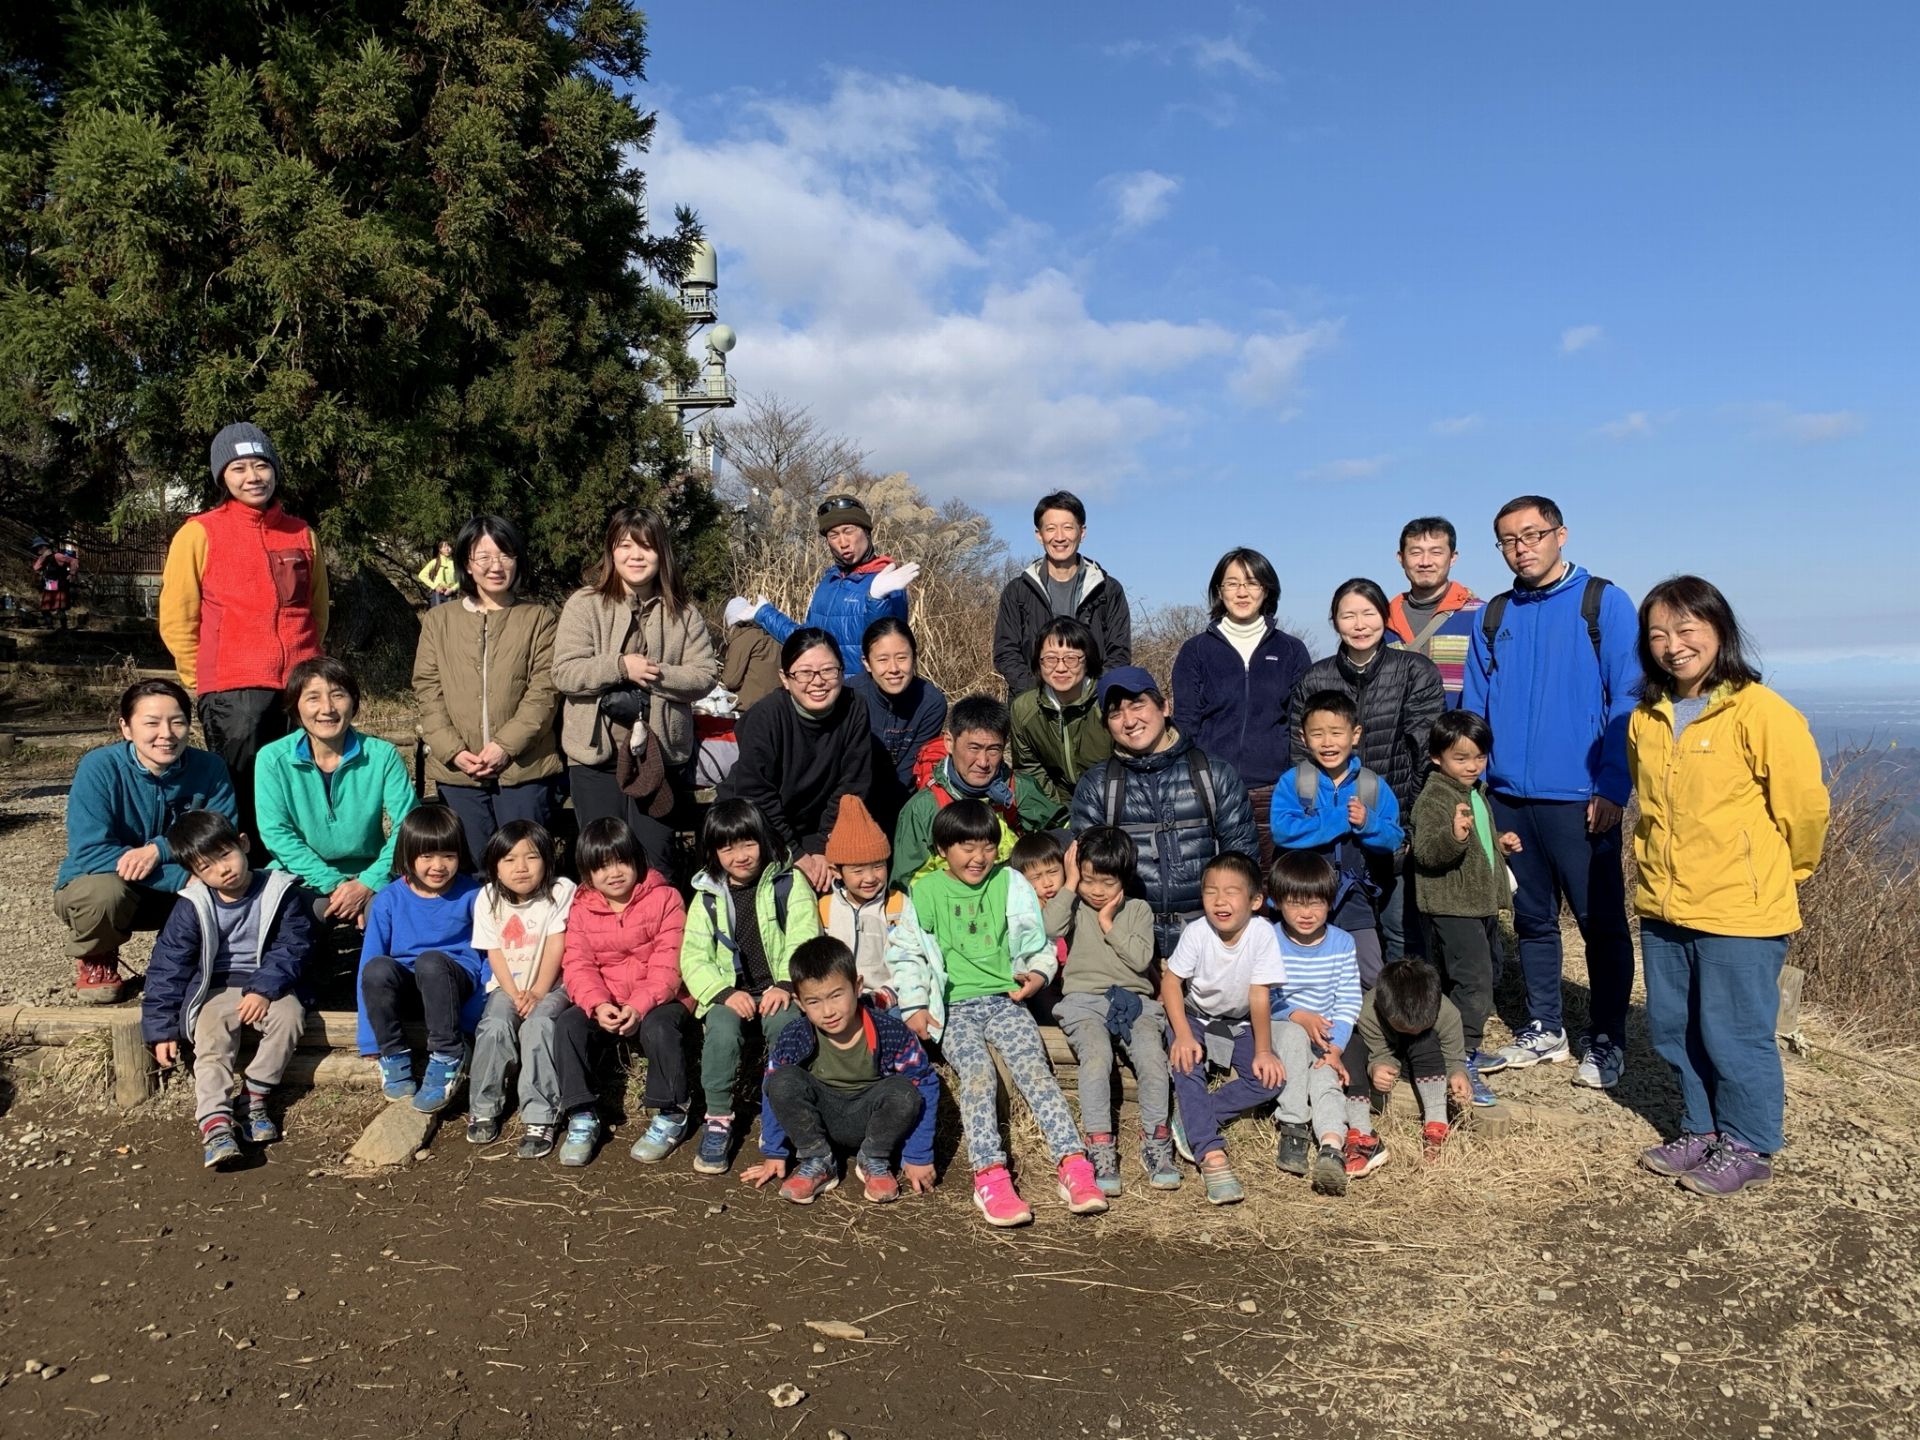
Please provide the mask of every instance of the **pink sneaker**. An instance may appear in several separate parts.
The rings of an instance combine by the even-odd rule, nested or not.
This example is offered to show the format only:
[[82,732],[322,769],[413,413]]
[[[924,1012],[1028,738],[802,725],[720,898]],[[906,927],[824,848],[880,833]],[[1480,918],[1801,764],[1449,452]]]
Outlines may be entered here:
[[[1020,1199],[1007,1168],[1000,1164],[981,1172],[975,1177],[974,1202],[990,1225],[999,1228],[1017,1227],[1032,1223],[1031,1209]],[[1091,1183],[1091,1169],[1087,1166],[1089,1183]]]
[[1071,1212],[1078,1214],[1104,1213],[1109,1207],[1107,1198],[1099,1187],[1095,1169],[1084,1153],[1069,1156],[1060,1163],[1057,1174],[1059,1193]]

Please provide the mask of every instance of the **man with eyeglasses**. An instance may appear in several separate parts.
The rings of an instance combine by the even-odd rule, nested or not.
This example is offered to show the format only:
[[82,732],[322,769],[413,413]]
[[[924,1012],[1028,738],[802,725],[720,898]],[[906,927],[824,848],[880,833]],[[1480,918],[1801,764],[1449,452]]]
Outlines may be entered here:
[[1515,920],[1530,1017],[1509,1046],[1479,1062],[1483,1072],[1565,1061],[1571,1053],[1562,1017],[1561,899],[1573,912],[1585,944],[1591,998],[1589,1024],[1575,1083],[1612,1089],[1624,1069],[1623,1041],[1634,964],[1626,917],[1620,821],[1630,790],[1625,734],[1640,677],[1636,607],[1624,591],[1562,557],[1567,531],[1559,506],[1543,496],[1520,496],[1500,509],[1494,525],[1498,549],[1515,577],[1514,587],[1488,603],[1471,637],[1460,707],[1486,717],[1494,736],[1486,780],[1492,795],[1494,829],[1519,835],[1523,847],[1508,860],[1516,881]]
[[907,587],[920,573],[917,563],[897,564],[889,557],[875,553],[872,541],[873,518],[862,500],[850,494],[828,495],[816,508],[816,523],[833,559],[817,583],[804,621],[796,621],[779,610],[764,595],[751,602],[735,596],[725,609],[729,627],[749,618],[780,644],[803,625],[823,629],[834,637],[848,678],[865,674],[861,642],[868,625],[888,615],[905,622],[908,617]]
[[1131,663],[1131,624],[1129,603],[1120,583],[1079,550],[1087,527],[1085,506],[1074,494],[1063,490],[1042,497],[1034,511],[1035,532],[1044,554],[1003,587],[994,632],[994,667],[1007,683],[1009,701],[1040,683],[1029,666],[1036,641],[1049,621],[1057,617],[1077,618],[1090,629],[1097,648],[1089,667],[1094,674]]
[[1451,579],[1451,569],[1458,557],[1456,528],[1450,521],[1437,515],[1410,520],[1402,529],[1397,557],[1409,587],[1391,600],[1388,621],[1388,644],[1424,653],[1439,669],[1451,708],[1458,708],[1471,637],[1485,603],[1464,585]]

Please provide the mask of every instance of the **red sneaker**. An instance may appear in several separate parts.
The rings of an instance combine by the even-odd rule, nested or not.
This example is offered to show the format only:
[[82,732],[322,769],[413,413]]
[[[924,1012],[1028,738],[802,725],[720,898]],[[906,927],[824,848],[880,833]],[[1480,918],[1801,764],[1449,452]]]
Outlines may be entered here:
[[871,1164],[864,1160],[856,1160],[854,1167],[855,1175],[862,1181],[864,1198],[870,1203],[885,1204],[897,1201],[900,1195],[899,1181],[889,1168],[878,1162]]
[[124,985],[119,972],[117,957],[84,957],[77,960],[76,990],[79,1000],[84,1003],[99,1004],[116,1004],[123,998]]
[[1105,1212],[1109,1208],[1108,1199],[1100,1188],[1094,1166],[1083,1153],[1069,1156],[1060,1163],[1057,1173],[1059,1193],[1071,1212],[1078,1214],[1092,1214]]
[[1380,1138],[1373,1134],[1364,1134],[1349,1128],[1344,1148],[1344,1169],[1351,1178],[1368,1175],[1388,1161],[1389,1153]]
[[1432,1121],[1424,1124],[1422,1132],[1424,1158],[1431,1159],[1436,1157],[1450,1135],[1450,1126],[1445,1121]]
[[814,1158],[807,1158],[799,1161],[797,1168],[786,1178],[779,1191],[781,1198],[792,1203],[806,1205],[838,1186],[838,1178],[830,1161]]

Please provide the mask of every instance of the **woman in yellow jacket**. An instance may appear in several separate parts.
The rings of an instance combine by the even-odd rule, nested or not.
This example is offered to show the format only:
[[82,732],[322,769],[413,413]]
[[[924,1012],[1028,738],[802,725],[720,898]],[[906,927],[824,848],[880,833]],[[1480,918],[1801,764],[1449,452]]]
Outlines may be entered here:
[[1820,756],[1803,715],[1766,686],[1744,656],[1743,637],[1725,596],[1706,580],[1684,575],[1658,584],[1641,603],[1639,650],[1645,676],[1642,699],[1629,722],[1629,763],[1641,810],[1634,837],[1648,1025],[1653,1047],[1674,1069],[1682,1094],[1681,1134],[1642,1155],[1642,1165],[1701,1195],[1726,1196],[1771,1179],[1771,1158],[1783,1145],[1784,1078],[1775,1039],[1780,974],[1791,934],[1801,926],[1797,892],[1819,863],[1830,812]]

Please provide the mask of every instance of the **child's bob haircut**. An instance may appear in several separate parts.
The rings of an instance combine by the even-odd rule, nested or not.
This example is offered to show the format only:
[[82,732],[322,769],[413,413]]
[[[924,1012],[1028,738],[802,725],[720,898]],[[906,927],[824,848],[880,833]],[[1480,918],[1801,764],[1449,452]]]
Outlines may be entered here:
[[[1076,856],[1080,870],[1116,880],[1126,889],[1131,889],[1137,881],[1138,850],[1135,841],[1120,827],[1103,825],[1089,828],[1078,837]],[[1257,869],[1253,873],[1252,884],[1258,890]]]
[[1203,878],[1216,872],[1225,871],[1242,878],[1248,886],[1249,895],[1257,897],[1262,893],[1262,885],[1257,862],[1245,853],[1235,850],[1229,850],[1216,855],[1209,860],[1203,870]]
[[1437,717],[1430,732],[1428,747],[1430,757],[1438,759],[1462,739],[1474,745],[1482,755],[1490,754],[1493,739],[1491,729],[1483,717],[1473,712],[1464,710],[1446,710]]
[[555,846],[551,835],[544,826],[533,820],[522,818],[508,821],[497,829],[487,841],[480,863],[482,873],[498,894],[504,897],[506,893],[498,878],[498,868],[512,850],[523,841],[531,843],[541,861],[543,880],[529,896],[513,897],[519,901],[551,899],[557,875]]
[[1050,865],[1059,866],[1064,872],[1065,850],[1057,836],[1052,831],[1040,831],[1019,836],[1008,857],[1009,866],[1026,877],[1033,869],[1042,869]]
[[1000,821],[986,801],[975,799],[958,799],[937,812],[932,825],[931,842],[934,850],[942,852],[951,847],[970,841],[998,841],[1000,837]]
[[1312,901],[1317,900],[1331,906],[1338,894],[1339,876],[1333,865],[1322,855],[1309,851],[1285,851],[1276,857],[1268,875],[1268,896],[1274,903]]
[[790,976],[795,986],[810,983],[818,984],[840,979],[847,983],[858,993],[859,977],[854,955],[850,948],[838,939],[823,935],[807,940],[795,949],[790,959]]
[[1316,692],[1308,697],[1302,712],[1302,729],[1313,715],[1324,713],[1341,717],[1350,725],[1359,725],[1359,710],[1353,698],[1344,692],[1329,689]]
[[1419,958],[1405,958],[1386,965],[1380,973],[1373,994],[1376,1013],[1384,1025],[1404,1034],[1419,1034],[1433,1028],[1439,1018],[1442,990],[1440,976],[1434,967]]
[[760,846],[762,869],[784,864],[784,852],[764,815],[753,802],[739,797],[715,802],[709,809],[702,826],[700,840],[704,869],[711,878],[721,881],[727,878],[719,857],[721,850],[748,840],[756,842]]
[[419,804],[402,820],[397,834],[394,858],[394,875],[410,877],[419,858],[431,854],[454,854],[461,872],[469,872],[474,864],[465,844],[464,829],[458,817],[445,802],[435,801]]
[[611,865],[624,863],[631,866],[640,878],[649,872],[645,852],[630,826],[619,817],[605,816],[590,822],[580,833],[575,852],[576,863],[579,875],[590,883],[594,873]]
[[200,809],[183,813],[167,831],[167,839],[175,860],[191,872],[201,865],[213,862],[230,850],[242,849],[240,836],[231,822],[219,812]]

